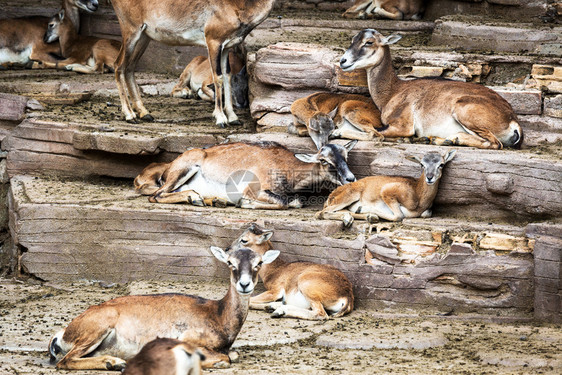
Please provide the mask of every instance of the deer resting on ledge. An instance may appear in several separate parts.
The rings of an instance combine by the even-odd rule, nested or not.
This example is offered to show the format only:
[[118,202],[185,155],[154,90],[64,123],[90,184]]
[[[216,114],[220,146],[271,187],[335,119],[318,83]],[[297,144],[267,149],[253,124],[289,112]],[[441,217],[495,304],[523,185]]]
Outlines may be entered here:
[[244,143],[226,143],[204,149],[196,148],[187,151],[170,163],[154,163],[146,167],[135,179],[134,183],[137,192],[150,196],[149,201],[155,203],[175,203],[186,202],[201,206],[208,204],[210,199],[214,205],[234,204],[242,208],[259,209],[275,209],[300,208],[302,204],[297,195],[300,191],[311,186],[319,185],[326,180],[339,186],[356,180],[346,162],[348,153],[358,141],[352,141],[343,146],[332,144],[326,144],[315,154],[295,154],[279,144],[274,142]]
[[438,190],[438,186],[445,164],[452,160],[457,151],[453,150],[443,155],[437,152],[430,152],[424,155],[422,159],[411,155],[407,159],[421,164],[423,171],[418,179],[406,177],[380,176],[374,176],[366,177],[348,185],[339,187],[331,193],[322,210],[316,216],[320,219],[341,219],[347,227],[352,224],[354,218],[370,221],[375,221],[380,218],[391,221],[400,221],[406,218],[425,217],[431,217],[432,213],[431,208]]
[[523,140],[522,129],[510,104],[496,92],[482,85],[441,79],[426,79],[400,80],[393,69],[389,46],[400,40],[402,36],[393,34],[387,37],[372,29],[365,29],[354,36],[352,43],[340,60],[340,67],[345,71],[360,69],[366,69],[368,85],[372,99],[381,112],[381,121],[389,127],[378,132],[385,137],[412,137],[412,136],[433,138],[434,143],[440,145],[462,145],[490,149],[499,149],[505,146],[520,147]]

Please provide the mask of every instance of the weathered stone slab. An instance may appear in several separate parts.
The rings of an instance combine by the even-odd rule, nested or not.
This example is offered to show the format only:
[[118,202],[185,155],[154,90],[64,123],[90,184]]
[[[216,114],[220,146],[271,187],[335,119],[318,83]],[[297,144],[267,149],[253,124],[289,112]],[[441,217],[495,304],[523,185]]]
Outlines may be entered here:
[[490,87],[510,103],[515,113],[529,115],[540,115],[542,112],[542,92],[539,90],[516,90],[499,87]]
[[444,17],[437,21],[431,40],[433,45],[446,45],[455,48],[461,48],[465,50],[478,51],[487,50],[503,52],[528,53],[543,55],[559,55],[562,45],[562,28],[558,27],[550,28],[539,28],[535,26],[518,24],[516,28],[511,24],[500,25],[496,24],[474,24],[470,22],[459,21],[455,18]]
[[557,96],[545,98],[544,105],[544,111],[545,115],[558,118],[562,118],[562,95],[557,95]]
[[23,120],[25,113],[26,106],[29,99],[26,97],[15,95],[0,93],[0,120],[14,121],[17,122]]

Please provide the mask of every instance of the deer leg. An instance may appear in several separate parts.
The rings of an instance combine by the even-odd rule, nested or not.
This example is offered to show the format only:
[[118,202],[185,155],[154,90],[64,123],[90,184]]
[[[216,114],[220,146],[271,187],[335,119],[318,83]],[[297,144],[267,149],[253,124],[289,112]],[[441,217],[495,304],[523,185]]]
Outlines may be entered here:
[[115,62],[115,75],[120,99],[122,107],[122,111],[125,116],[125,121],[132,123],[137,123],[137,117],[132,108],[129,96],[132,95],[127,83],[127,77],[131,68],[132,63],[131,61],[132,55],[138,43],[146,28],[146,24],[143,24],[139,29],[132,31],[122,28],[122,33],[123,41],[116,61]]
[[159,198],[166,193],[171,193],[177,190],[189,181],[194,175],[200,171],[200,167],[197,165],[186,166],[184,165],[177,166],[172,164],[168,171],[166,181],[150,198],[149,196],[149,201],[154,203],[159,202]]
[[201,363],[202,368],[225,368],[230,367],[231,362],[231,358],[227,355],[207,348],[198,348],[206,358]]
[[194,94],[190,87],[190,82],[192,73],[192,69],[189,63],[180,76],[179,80],[172,90],[171,95],[172,97],[183,98],[193,98]]
[[374,8],[374,14],[376,14],[382,17],[397,20],[402,20],[404,17],[403,12],[401,11],[397,8],[396,7],[392,7],[393,9],[389,11],[389,10],[384,9],[383,7],[378,7],[378,6]]
[[[197,206],[204,206],[206,205],[203,199],[200,194],[195,191],[191,190],[186,190],[184,191],[175,192],[167,193],[162,193],[157,196],[148,198],[152,203],[188,203]],[[149,198],[154,198],[152,200]]]
[[141,33],[135,46],[130,56],[129,65],[125,74],[125,78],[128,90],[131,95],[133,108],[139,116],[141,120],[149,122],[155,121],[143,104],[141,97],[141,93],[134,77],[137,63],[140,58],[145,51],[150,41],[149,37],[142,33]]
[[247,197],[241,198],[237,206],[241,208],[252,209],[285,209],[289,208],[287,200],[277,194],[261,190],[258,194],[257,198],[251,198]]
[[256,296],[250,297],[250,308],[258,310],[266,310],[271,302],[277,301],[283,297],[283,289],[277,290],[268,290]]
[[364,18],[366,13],[364,10],[372,4],[373,0],[358,0],[353,6],[349,8],[344,12],[342,16],[346,18]]
[[197,93],[200,98],[207,101],[211,101],[211,102],[215,101],[215,92],[212,90],[210,86],[213,85],[212,79],[211,81],[205,80],[200,88]]
[[221,55],[221,69],[223,73],[224,102],[224,109],[228,120],[228,124],[236,126],[238,125],[242,125],[242,123],[238,118],[233,109],[232,96],[231,71],[229,61],[229,49],[223,49]]
[[400,204],[392,192],[385,191],[384,188],[381,192],[381,197],[384,203],[387,205],[388,209],[376,209],[372,211],[381,218],[390,221],[400,221],[404,218],[404,214],[402,212],[400,208]]
[[306,309],[299,307],[287,304],[279,306],[271,315],[273,318],[284,317],[312,320],[323,320],[330,319],[324,308],[321,302],[317,301],[309,301],[311,304],[311,309]]
[[107,328],[102,334],[92,339],[91,336],[86,336],[75,342],[73,347],[56,365],[57,369],[76,370],[122,370],[125,366],[126,363],[123,359],[107,355],[102,356],[84,357],[95,350],[113,331],[113,328]]
[[206,42],[208,50],[214,85],[215,85],[215,108],[212,115],[215,117],[217,125],[222,128],[226,127],[228,120],[223,109],[223,97],[222,93],[223,81],[223,73],[221,69],[222,54],[223,52],[222,47],[222,43],[213,39],[207,39]]

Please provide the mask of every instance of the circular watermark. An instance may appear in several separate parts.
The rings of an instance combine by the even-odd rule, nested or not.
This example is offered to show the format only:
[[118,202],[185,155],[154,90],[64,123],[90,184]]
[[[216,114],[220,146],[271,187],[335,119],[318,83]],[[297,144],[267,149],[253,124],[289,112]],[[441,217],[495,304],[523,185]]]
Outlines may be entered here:
[[241,198],[257,199],[261,186],[259,179],[255,174],[247,170],[238,170],[229,176],[226,183],[226,194],[229,200],[235,204],[239,202]]

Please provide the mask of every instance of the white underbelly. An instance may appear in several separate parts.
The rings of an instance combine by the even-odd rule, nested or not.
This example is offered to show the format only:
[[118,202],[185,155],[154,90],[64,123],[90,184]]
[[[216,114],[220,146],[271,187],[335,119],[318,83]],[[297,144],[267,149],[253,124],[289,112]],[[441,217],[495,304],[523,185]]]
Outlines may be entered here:
[[225,184],[220,182],[214,181],[210,181],[204,178],[203,174],[201,172],[197,172],[193,177],[178,189],[178,191],[192,190],[196,192],[203,198],[212,198],[216,197],[226,199],[233,204],[238,203],[230,201],[228,196],[226,193],[226,188]]
[[285,303],[288,305],[294,306],[305,309],[310,309],[311,307],[310,303],[300,291],[296,291],[285,295]]
[[467,133],[467,130],[451,116],[446,116],[438,118],[421,119],[414,117],[414,129],[417,137],[432,137],[449,138],[454,136],[459,133]]
[[381,200],[377,200],[374,204],[368,205],[364,205],[360,204],[360,213],[369,213],[376,214],[380,216],[391,215],[393,215],[393,213],[385,202]]
[[0,48],[0,64],[10,63],[17,64],[26,64],[30,61],[30,57],[32,49],[33,48],[29,47],[23,50],[16,52],[11,49],[7,48]]
[[151,39],[156,40],[169,45],[179,45],[202,46],[206,46],[204,32],[202,28],[201,29],[197,28],[178,31],[171,28],[157,27],[151,27],[149,23],[145,31],[145,32]]

